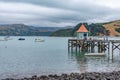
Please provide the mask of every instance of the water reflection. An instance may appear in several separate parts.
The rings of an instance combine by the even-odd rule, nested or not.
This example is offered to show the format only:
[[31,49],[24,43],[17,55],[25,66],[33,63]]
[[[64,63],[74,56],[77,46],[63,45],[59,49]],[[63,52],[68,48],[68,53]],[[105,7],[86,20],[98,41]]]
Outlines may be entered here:
[[105,56],[84,56],[85,52],[73,51],[71,52],[69,52],[68,55],[70,60],[78,62],[77,63],[78,68],[82,74],[82,72],[90,72],[92,72],[90,71],[95,72],[104,72],[115,71],[120,70],[120,57],[119,59],[120,55],[120,54],[116,53],[118,54],[114,54],[114,58],[110,58],[110,56],[108,56],[112,54],[105,54],[107,55]]
[[77,61],[78,67],[80,70],[80,72],[86,72],[86,66],[87,68],[86,64],[86,60],[85,55],[84,57],[85,52],[81,52],[77,51],[79,52],[74,51],[73,52],[69,52],[69,57],[72,61],[74,61],[72,60]]

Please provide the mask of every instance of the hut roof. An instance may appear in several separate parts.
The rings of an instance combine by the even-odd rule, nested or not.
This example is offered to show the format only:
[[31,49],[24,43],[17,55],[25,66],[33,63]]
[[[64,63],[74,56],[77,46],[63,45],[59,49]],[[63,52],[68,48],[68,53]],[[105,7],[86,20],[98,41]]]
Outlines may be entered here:
[[78,32],[88,32],[88,31],[84,24],[83,23],[77,31]]

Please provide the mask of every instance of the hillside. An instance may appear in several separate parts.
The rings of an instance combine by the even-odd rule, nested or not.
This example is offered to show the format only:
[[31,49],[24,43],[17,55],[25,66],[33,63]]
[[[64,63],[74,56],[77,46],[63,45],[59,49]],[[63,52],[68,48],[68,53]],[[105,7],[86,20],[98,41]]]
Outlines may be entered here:
[[5,25],[7,24],[3,25],[0,25],[0,36],[7,36],[5,35],[14,36],[49,36],[50,35],[57,30],[61,29],[62,28],[52,27],[38,27],[30,26],[22,24],[11,24]]
[[109,31],[104,28],[103,24],[98,23],[94,24],[95,23],[90,24],[86,23],[80,23],[78,24],[73,28],[65,29],[59,30],[51,34],[53,35],[50,36],[75,36],[76,34],[76,32],[82,24],[84,24],[89,31],[90,31],[89,34],[91,36],[105,35],[103,34],[109,35]]
[[89,31],[90,31],[89,34],[89,35],[94,36],[102,35],[106,34],[104,35],[116,36],[120,36],[120,20],[115,20],[117,21],[113,21],[105,23],[94,23],[90,24],[86,23],[80,23],[75,26],[71,26],[61,27],[63,28],[59,27],[38,27],[30,26],[23,24],[10,24],[0,25],[0,36],[7,36],[5,35],[9,36],[7,35],[12,36],[62,36],[66,37],[75,36],[76,34],[76,32],[81,25],[82,24],[84,24]]
[[[100,35],[98,36],[102,35],[115,36],[120,36],[120,20],[115,20],[117,21],[113,21],[105,23],[93,23],[88,25],[87,23],[84,23],[89,31],[90,31],[89,35],[93,36],[97,36]],[[78,29],[82,23],[77,24],[72,30],[67,29],[69,30],[65,29],[67,30],[64,30],[64,31],[65,34],[63,35],[62,35],[63,37],[66,33],[67,35],[68,33],[66,32],[71,32],[69,33],[71,35],[68,36],[75,36],[75,33]],[[63,31],[61,30],[59,30],[55,32],[51,35],[53,36],[56,36],[57,35],[58,37],[60,33],[61,34]],[[55,35],[53,34],[57,34]]]
[[120,29],[120,20],[115,20],[117,21],[113,21],[106,23],[103,24],[103,25],[107,31],[108,29],[110,33],[110,36],[120,36],[120,31],[115,30],[118,29]]

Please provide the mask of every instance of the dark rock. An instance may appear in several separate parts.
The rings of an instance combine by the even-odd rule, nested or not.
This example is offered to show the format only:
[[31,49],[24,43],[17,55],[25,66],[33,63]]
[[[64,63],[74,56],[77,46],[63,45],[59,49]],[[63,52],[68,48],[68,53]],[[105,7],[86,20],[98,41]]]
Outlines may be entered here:
[[40,79],[45,80],[49,79],[48,78],[46,75],[42,75],[41,77],[40,75]]
[[43,75],[39,77],[36,76],[38,75],[35,75],[30,78],[16,79],[10,78],[2,79],[5,80],[120,80],[120,71],[114,71],[112,72],[105,72],[107,73],[100,72],[102,73],[96,72],[87,72],[79,74],[80,73],[71,73],[70,75],[66,74],[61,74],[61,76],[56,75],[58,74],[52,75],[47,75],[49,76]]
[[37,77],[37,75],[35,75],[31,77],[33,78],[31,79],[36,79]]

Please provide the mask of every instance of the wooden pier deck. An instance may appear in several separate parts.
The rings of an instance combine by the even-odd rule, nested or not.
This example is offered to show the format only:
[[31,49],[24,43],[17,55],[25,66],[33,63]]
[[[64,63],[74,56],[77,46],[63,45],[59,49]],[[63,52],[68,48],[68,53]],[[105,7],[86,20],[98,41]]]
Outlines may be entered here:
[[[113,55],[114,51],[114,50],[119,49],[120,51],[120,40],[101,40],[97,39],[91,40],[87,40],[73,39],[69,39],[68,42],[68,51],[73,51],[74,50],[79,51],[83,51],[91,53],[97,52],[95,53],[101,53],[107,51],[109,52],[107,53],[110,53],[110,49],[112,49],[111,53],[112,52]],[[111,47],[110,45],[111,43]]]

